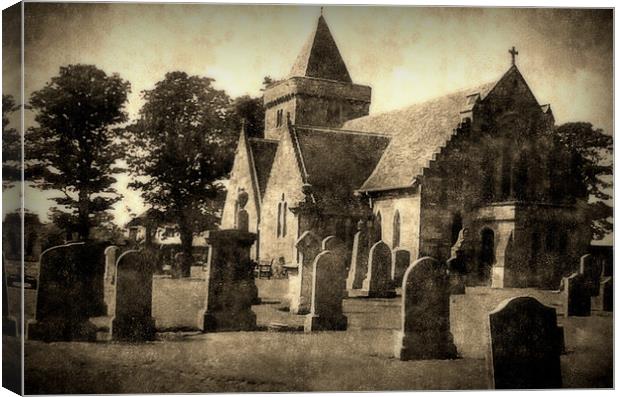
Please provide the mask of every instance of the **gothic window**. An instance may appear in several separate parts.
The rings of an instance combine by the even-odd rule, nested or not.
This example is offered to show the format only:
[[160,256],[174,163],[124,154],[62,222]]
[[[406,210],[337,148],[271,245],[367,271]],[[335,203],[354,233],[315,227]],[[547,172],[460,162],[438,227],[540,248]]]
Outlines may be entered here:
[[374,244],[375,243],[382,240],[382,229],[381,222],[382,224],[381,214],[379,211],[375,217],[373,224],[373,239],[372,243]]
[[528,180],[528,167],[525,153],[522,153],[519,158],[516,166],[514,186],[515,190],[515,195],[518,200],[524,200],[527,198]]
[[460,214],[461,213],[455,213],[453,217],[451,232],[451,246],[454,246],[458,239],[459,235],[460,232],[463,227],[462,218]]
[[400,228],[401,224],[400,215],[398,210],[395,211],[393,222],[393,240],[392,244],[393,248],[399,247],[400,245],[400,235],[401,231]]
[[490,154],[486,154],[481,164],[481,170],[483,175],[482,182],[482,196],[483,200],[488,201],[493,201],[494,199],[495,185],[496,181],[495,174],[495,165],[491,158]]
[[283,237],[286,236],[287,230],[287,204],[285,201],[283,204],[282,224],[282,235]]
[[277,223],[277,237],[280,237],[281,235],[281,223],[282,207],[282,203],[278,203]]
[[502,157],[501,191],[502,199],[506,199],[510,197],[511,193],[511,189],[512,165],[512,160],[510,152],[508,148],[505,148]]
[[278,127],[282,126],[283,122],[283,111],[282,109],[278,109],[276,113],[276,127]]

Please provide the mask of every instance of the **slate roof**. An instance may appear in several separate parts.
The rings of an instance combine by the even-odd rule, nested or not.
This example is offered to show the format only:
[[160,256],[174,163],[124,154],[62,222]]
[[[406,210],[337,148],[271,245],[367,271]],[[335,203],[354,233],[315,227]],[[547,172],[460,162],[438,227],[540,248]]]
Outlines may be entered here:
[[313,194],[329,209],[338,211],[346,208],[350,205],[357,202],[354,193],[372,172],[390,141],[390,136],[379,134],[314,127],[292,126],[291,133],[300,169],[304,178],[304,182],[311,185]]
[[412,186],[415,179],[432,158],[434,153],[438,152],[448,141],[461,120],[461,112],[470,109],[475,98],[474,94],[479,94],[482,101],[497,82],[493,82],[469,89],[463,90],[398,110],[351,120],[344,124],[344,129],[372,132],[380,132],[394,136],[377,166],[367,180],[359,185],[361,191],[385,190]]
[[248,138],[253,163],[260,195],[261,199],[263,198],[266,190],[268,180],[278,146],[278,141],[260,138],[253,138]]
[[311,77],[344,82],[348,83],[352,83],[349,73],[325,20],[321,14],[315,30],[302,49],[295,62],[290,72],[289,77]]

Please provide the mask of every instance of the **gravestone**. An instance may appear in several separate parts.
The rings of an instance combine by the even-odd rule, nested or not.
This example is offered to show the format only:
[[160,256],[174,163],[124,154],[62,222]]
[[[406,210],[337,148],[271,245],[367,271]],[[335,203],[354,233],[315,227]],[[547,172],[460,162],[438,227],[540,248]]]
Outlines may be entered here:
[[344,268],[348,271],[349,264],[347,260],[347,256],[346,247],[345,243],[339,238],[335,236],[331,235],[323,239],[321,243],[321,251],[330,251],[336,255],[339,258],[344,261]]
[[396,248],[393,253],[392,262],[391,277],[394,283],[394,285],[399,286],[402,284],[403,276],[410,264],[410,260],[411,256],[409,251],[405,249]]
[[382,241],[379,241],[372,246],[369,253],[369,260],[367,273],[363,285],[362,290],[368,297],[375,298],[392,298],[396,296],[394,287],[391,276],[392,256],[389,246]]
[[116,288],[115,284],[116,280],[116,263],[120,248],[113,245],[108,247],[104,251],[105,261],[104,284],[104,298],[107,316],[113,316],[115,311],[115,296]]
[[6,273],[4,255],[2,258],[2,282],[3,286],[2,297],[2,314],[3,328],[2,335],[17,337],[17,323],[16,319],[9,314],[9,305],[8,290]]
[[402,323],[400,332],[396,333],[395,356],[401,360],[448,359],[456,357],[456,350],[450,330],[450,300],[448,276],[444,266],[434,258],[424,257],[411,264],[404,275],[403,284],[401,316]]
[[37,285],[35,320],[28,324],[28,338],[49,341],[96,340],[96,326],[89,321],[90,317],[106,316],[103,288],[104,284],[105,259],[104,255],[105,243],[89,243],[79,242],[53,247],[44,251],[40,256],[39,271],[39,277]]
[[205,299],[204,311],[201,315],[203,332],[252,330],[256,328],[256,315],[250,308],[256,296],[256,287],[254,279],[252,261],[250,257],[250,249],[256,238],[256,234],[237,230],[221,230],[219,231],[209,231],[206,238],[211,250],[211,257],[208,265],[207,280],[207,295]]
[[152,281],[157,259],[153,253],[146,251],[129,250],[120,255],[116,264],[117,273],[116,280],[116,292],[115,313],[112,323],[112,340],[140,341],[153,340],[155,335],[155,321],[152,315]]
[[560,342],[555,309],[544,305],[532,297],[515,297],[506,300],[499,304],[497,308],[489,314],[489,320],[490,340],[487,361],[491,388],[498,389],[545,389],[562,387],[560,360]]
[[600,284],[600,299],[602,306],[602,311],[609,311],[609,312],[613,311],[613,277],[604,277]]
[[347,326],[347,317],[343,315],[342,304],[346,286],[346,272],[345,261],[335,253],[331,251],[323,251],[316,256],[313,265],[311,312],[306,316],[304,327],[305,332],[317,331],[339,331],[346,330]]
[[572,275],[563,279],[563,292],[564,313],[565,317],[572,316],[589,316],[591,312],[591,294],[590,285],[588,284],[584,275],[580,273],[573,273]]
[[580,262],[579,273],[583,275],[584,281],[584,286],[589,292],[591,296],[597,296],[599,292],[601,275],[603,270],[601,261],[596,260],[591,254],[587,254],[580,257]]
[[294,314],[305,314],[309,313],[311,309],[312,287],[313,263],[315,258],[321,250],[321,240],[317,235],[310,231],[305,231],[298,239],[295,245],[297,251],[298,263],[296,267],[288,267],[287,270],[289,278],[288,285],[288,295],[290,312]]
[[362,289],[364,278],[367,272],[368,258],[369,253],[367,231],[365,227],[365,223],[363,221],[359,221],[357,226],[359,231],[354,234],[351,261],[346,286],[347,290]]

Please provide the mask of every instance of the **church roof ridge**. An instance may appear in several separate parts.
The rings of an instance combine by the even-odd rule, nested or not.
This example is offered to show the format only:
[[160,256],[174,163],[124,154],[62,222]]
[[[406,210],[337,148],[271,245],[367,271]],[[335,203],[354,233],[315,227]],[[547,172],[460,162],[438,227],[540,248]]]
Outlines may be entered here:
[[310,130],[324,132],[331,132],[345,134],[352,134],[361,135],[382,137],[391,138],[391,135],[380,132],[367,131],[357,130],[353,130],[338,128],[334,128],[318,126],[306,125],[294,125],[294,128]]
[[322,14],[321,14],[314,30],[309,39],[303,47],[291,69],[288,78],[297,77],[311,77],[348,83],[352,83],[350,75],[334,39]]

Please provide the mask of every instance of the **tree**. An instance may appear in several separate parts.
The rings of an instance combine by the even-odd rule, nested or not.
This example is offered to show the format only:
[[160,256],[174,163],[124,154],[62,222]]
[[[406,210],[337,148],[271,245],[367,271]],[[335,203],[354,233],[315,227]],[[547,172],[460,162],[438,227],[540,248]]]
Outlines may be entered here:
[[263,137],[265,111],[264,111],[262,98],[255,98],[245,95],[235,99],[233,103],[233,127],[235,131],[240,131],[242,121],[245,121],[245,125],[246,133],[251,137]]
[[30,100],[38,127],[29,128],[26,135],[26,179],[32,181],[35,187],[48,190],[59,190],[63,195],[52,199],[68,214],[63,219],[65,227],[74,229],[81,239],[88,239],[91,227],[96,225],[103,214],[122,197],[111,187],[116,180],[112,175],[124,171],[115,164],[122,157],[123,149],[119,141],[121,129],[115,128],[128,119],[124,108],[131,85],[116,74],[109,75],[92,65],[77,64],[61,67],[58,74],[40,90],[33,93]]
[[20,134],[15,128],[9,128],[10,121],[9,116],[20,108],[15,102],[13,97],[9,95],[2,95],[2,151],[3,161],[2,166],[3,184],[3,188],[8,188],[12,187],[12,182],[21,180],[21,157]]
[[588,214],[591,221],[591,229],[595,239],[601,239],[613,230],[611,219],[613,212],[612,207],[605,202],[611,199],[610,190],[612,186],[613,160],[613,137],[604,133],[601,129],[594,129],[591,123],[579,122],[564,124],[555,128],[555,132],[561,143],[565,145],[573,154],[573,166],[587,189],[587,193],[590,199],[588,203]]
[[213,78],[190,76],[183,72],[168,72],[162,81],[158,82],[152,90],[143,91],[144,105],[140,111],[138,120],[127,129],[127,160],[130,171],[136,178],[129,186],[141,191],[142,199],[154,209],[161,212],[163,217],[175,221],[178,226],[185,260],[181,270],[183,275],[189,275],[191,260],[193,235],[215,226],[224,188],[221,181],[230,172],[234,154],[234,145],[237,135],[231,121],[231,101],[224,91],[217,90],[212,86]]

